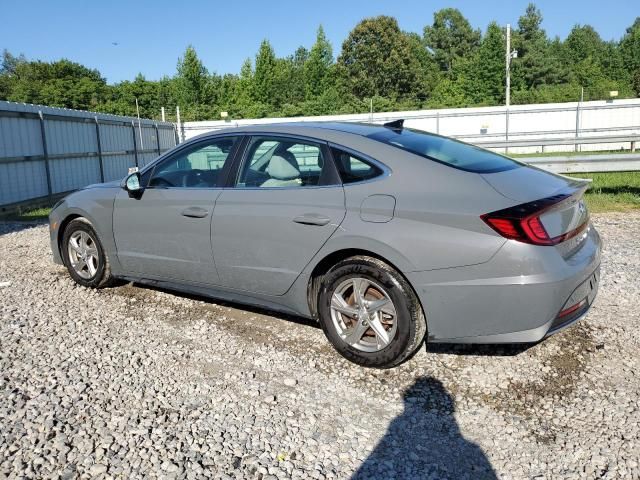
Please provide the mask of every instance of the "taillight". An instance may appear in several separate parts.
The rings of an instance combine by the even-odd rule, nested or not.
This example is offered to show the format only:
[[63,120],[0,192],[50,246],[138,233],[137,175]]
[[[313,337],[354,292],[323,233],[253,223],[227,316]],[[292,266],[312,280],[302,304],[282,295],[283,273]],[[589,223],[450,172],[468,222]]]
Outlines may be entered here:
[[482,215],[481,219],[503,237],[535,245],[556,245],[581,233],[588,226],[588,216],[585,216],[584,221],[578,227],[560,235],[553,237],[549,235],[542,222],[540,216],[571,196],[570,194],[560,194],[558,195],[512,207],[502,210]]

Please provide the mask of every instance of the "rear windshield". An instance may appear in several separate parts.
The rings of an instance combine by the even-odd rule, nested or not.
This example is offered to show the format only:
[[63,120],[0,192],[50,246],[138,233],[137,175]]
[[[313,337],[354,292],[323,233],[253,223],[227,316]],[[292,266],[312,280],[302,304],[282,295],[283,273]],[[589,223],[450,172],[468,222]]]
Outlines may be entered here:
[[490,151],[486,150],[442,136],[405,128],[401,129],[389,129],[369,135],[368,137],[452,167],[478,173],[490,173],[508,170],[520,167],[522,164],[514,160]]

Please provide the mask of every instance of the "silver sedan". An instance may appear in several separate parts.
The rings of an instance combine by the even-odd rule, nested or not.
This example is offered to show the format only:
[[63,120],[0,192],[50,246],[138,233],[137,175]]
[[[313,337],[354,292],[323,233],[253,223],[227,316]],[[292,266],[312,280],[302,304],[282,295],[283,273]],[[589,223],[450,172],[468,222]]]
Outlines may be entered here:
[[589,183],[539,170],[501,155],[437,135],[404,128],[401,121],[386,125],[331,123],[296,123],[235,128],[200,136],[180,145],[121,181],[91,186],[70,195],[57,204],[50,214],[51,244],[55,261],[64,264],[75,281],[87,287],[104,287],[119,278],[277,310],[318,320],[331,344],[347,359],[368,367],[393,367],[411,356],[426,339],[430,342],[483,343],[536,342],[584,317],[597,293],[601,245],[582,198]]

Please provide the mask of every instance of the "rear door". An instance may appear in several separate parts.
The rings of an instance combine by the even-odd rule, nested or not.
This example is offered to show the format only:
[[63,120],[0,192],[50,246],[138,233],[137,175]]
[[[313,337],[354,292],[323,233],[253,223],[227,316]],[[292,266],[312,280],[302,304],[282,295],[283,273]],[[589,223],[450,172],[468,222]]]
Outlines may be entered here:
[[119,262],[127,272],[147,278],[174,280],[208,284],[218,284],[218,277],[213,260],[210,232],[212,215],[215,202],[221,192],[235,151],[239,142],[237,137],[226,136],[201,141],[180,150],[158,164],[151,173],[143,175],[143,183],[148,182],[140,198],[131,198],[125,190],[120,191],[115,200],[113,224]]
[[311,259],[339,226],[345,215],[344,191],[328,151],[326,144],[299,138],[279,136],[255,136],[249,138],[242,161],[238,165],[234,187],[224,190],[216,202],[212,227],[213,252],[221,284],[236,289],[272,295],[282,295],[288,290]]

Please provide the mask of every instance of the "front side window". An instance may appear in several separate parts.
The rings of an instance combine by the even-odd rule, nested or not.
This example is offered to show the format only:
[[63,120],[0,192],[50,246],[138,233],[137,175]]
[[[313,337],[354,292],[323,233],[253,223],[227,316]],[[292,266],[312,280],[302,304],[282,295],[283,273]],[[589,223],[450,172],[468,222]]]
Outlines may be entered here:
[[224,137],[199,144],[189,149],[184,150],[170,157],[155,167],[148,187],[176,187],[199,188],[210,188],[221,187],[223,181],[221,173],[225,164],[230,158],[230,154],[237,141],[237,137]]
[[331,151],[337,168],[341,177],[343,184],[347,184],[352,183],[370,180],[384,173],[380,168],[347,152],[334,147]]
[[325,164],[323,150],[319,144],[293,139],[257,137],[253,139],[248,146],[244,163],[240,170],[237,187],[258,187],[262,188],[285,187],[302,187],[323,185],[327,184],[328,168]]
[[400,129],[389,128],[384,131],[373,134],[368,137],[452,167],[478,173],[490,173],[508,170],[520,167],[522,164],[512,159],[484,149],[442,136],[406,128]]

